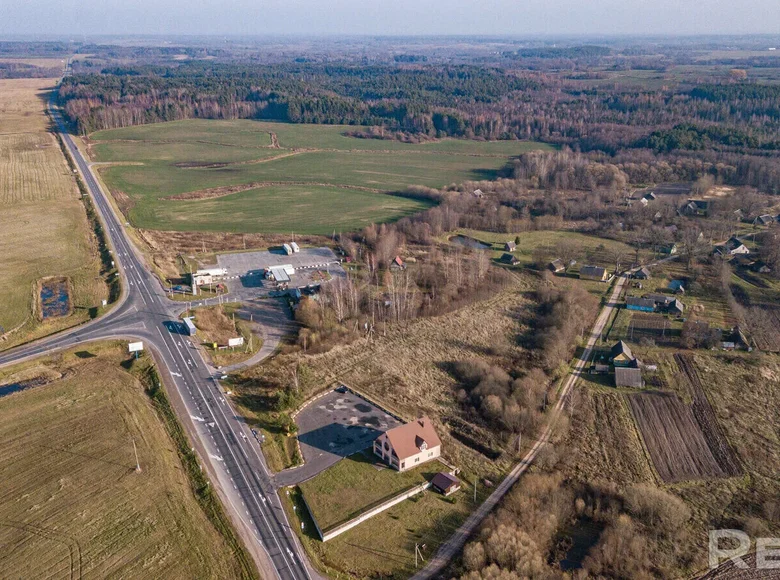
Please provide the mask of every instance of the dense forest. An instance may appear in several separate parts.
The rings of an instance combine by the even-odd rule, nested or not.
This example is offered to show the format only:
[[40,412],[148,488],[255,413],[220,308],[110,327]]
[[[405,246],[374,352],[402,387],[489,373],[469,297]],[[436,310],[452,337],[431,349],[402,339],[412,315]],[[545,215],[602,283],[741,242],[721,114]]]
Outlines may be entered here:
[[[721,183],[754,186],[777,194],[780,187],[780,85],[750,81],[742,68],[723,73],[706,72],[666,85],[605,83],[609,66],[620,67],[646,57],[625,49],[619,57],[606,47],[581,46],[568,48],[523,49],[501,54],[501,65],[444,64],[416,55],[397,55],[384,63],[308,62],[304,58],[264,64],[206,56],[207,49],[155,49],[152,58],[127,59],[127,49],[103,50],[105,67],[86,58],[62,84],[58,97],[78,133],[138,124],[193,118],[233,119],[238,118],[272,119],[297,123],[343,124],[356,126],[349,134],[360,137],[414,141],[445,137],[480,139],[536,139],[588,154],[591,160],[625,166],[657,165],[663,180],[694,180],[710,172]],[[179,50],[184,61],[163,60]],[[123,54],[121,66],[110,56]]]

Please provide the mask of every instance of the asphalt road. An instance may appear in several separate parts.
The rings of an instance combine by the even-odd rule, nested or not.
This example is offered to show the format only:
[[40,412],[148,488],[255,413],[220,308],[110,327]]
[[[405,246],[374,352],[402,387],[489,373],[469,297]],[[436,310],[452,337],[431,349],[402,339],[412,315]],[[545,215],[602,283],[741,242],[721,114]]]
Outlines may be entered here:
[[291,528],[273,486],[258,445],[242,420],[225,397],[212,369],[203,359],[188,337],[171,330],[178,328],[176,315],[182,306],[167,299],[161,284],[147,268],[140,254],[129,240],[123,226],[94,177],[88,165],[64,128],[57,112],[51,110],[64,141],[78,167],[109,236],[114,258],[123,276],[123,294],[118,304],[106,315],[90,323],[34,343],[0,353],[0,366],[103,339],[124,338],[143,341],[145,349],[152,350],[165,384],[176,389],[172,397],[181,421],[194,441],[228,512],[247,543],[254,541],[249,547],[260,570],[284,580],[319,577],[306,560],[295,533]]
[[557,421],[568,401],[569,395],[591,356],[593,347],[600,338],[604,328],[618,302],[620,293],[627,278],[621,276],[617,280],[613,291],[595,322],[585,347],[563,385],[549,423],[539,439],[522,459],[488,497],[440,548],[424,568],[414,575],[412,580],[425,580],[439,576],[447,564],[462,548],[465,543],[484,519],[496,506],[533,462],[541,449],[547,442]]

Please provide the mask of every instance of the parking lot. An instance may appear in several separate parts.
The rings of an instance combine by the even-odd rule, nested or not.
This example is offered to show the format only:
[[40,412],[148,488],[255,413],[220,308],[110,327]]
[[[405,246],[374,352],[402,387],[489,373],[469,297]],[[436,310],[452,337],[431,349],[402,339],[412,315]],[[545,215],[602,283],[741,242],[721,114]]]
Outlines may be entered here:
[[275,283],[264,280],[264,271],[273,266],[291,265],[296,269],[288,285],[290,288],[312,286],[337,277],[346,277],[345,271],[331,249],[324,247],[320,248],[302,248],[299,252],[289,255],[280,250],[274,250],[221,254],[217,256],[218,266],[227,270],[226,282],[232,295],[240,299],[244,299],[260,295],[276,287]]
[[277,474],[276,480],[279,485],[289,485],[308,479],[347,456],[372,445],[373,441],[383,432],[402,423],[365,400],[350,392],[336,390],[314,401],[302,410],[296,418],[298,429],[298,438],[305,463],[302,467]]

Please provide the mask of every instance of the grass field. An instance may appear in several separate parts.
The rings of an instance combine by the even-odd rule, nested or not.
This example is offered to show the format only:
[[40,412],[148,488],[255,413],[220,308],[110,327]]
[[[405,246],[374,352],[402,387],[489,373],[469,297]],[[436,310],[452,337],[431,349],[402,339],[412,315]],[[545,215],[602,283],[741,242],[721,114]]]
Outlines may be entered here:
[[247,120],[225,121],[189,120],[96,132],[90,136],[89,150],[95,161],[108,163],[100,170],[106,183],[123,201],[123,208],[135,226],[152,229],[275,233],[294,230],[303,234],[330,234],[335,230],[353,230],[372,222],[394,220],[427,207],[427,202],[385,195],[415,185],[438,187],[463,181],[495,177],[511,156],[546,145],[518,141],[484,142],[448,139],[420,144],[346,137],[343,133],[355,127],[272,123]]
[[[91,309],[99,305],[108,295],[105,283],[100,276],[100,264],[93,235],[73,176],[54,137],[48,132],[43,98],[53,84],[52,80],[40,79],[0,80],[0,257],[0,337],[0,349],[79,323],[89,318]],[[70,279],[74,293],[71,299],[74,309],[72,316],[41,322],[35,314],[35,288],[37,280],[49,276],[64,276]]]
[[309,507],[318,524],[323,531],[350,520],[369,508],[428,480],[444,467],[437,461],[429,462],[417,468],[401,473],[393,469],[378,465],[378,459],[368,450],[347,457],[313,478],[299,485]]
[[[121,346],[96,345],[88,348],[1,371],[0,384],[41,377],[48,383],[0,398],[0,437],[3,443],[0,453],[0,537],[0,578],[236,578],[242,576],[237,557],[207,518],[196,499],[174,445],[137,378],[118,364],[126,356]],[[134,439],[142,471],[135,472]]]
[[[283,504],[292,522],[304,522],[305,530],[299,533],[302,542],[312,561],[331,578],[365,579],[370,578],[395,579],[407,579],[415,573],[414,554],[415,544],[419,545],[425,560],[430,559],[442,543],[448,539],[474,508],[473,489],[468,483],[470,477],[463,477],[461,491],[448,498],[430,490],[400,503],[329,541],[324,543],[320,541],[297,490],[293,490],[289,496],[282,494]],[[477,495],[477,503],[484,501],[488,490],[480,485]],[[293,525],[298,531],[300,525]]]

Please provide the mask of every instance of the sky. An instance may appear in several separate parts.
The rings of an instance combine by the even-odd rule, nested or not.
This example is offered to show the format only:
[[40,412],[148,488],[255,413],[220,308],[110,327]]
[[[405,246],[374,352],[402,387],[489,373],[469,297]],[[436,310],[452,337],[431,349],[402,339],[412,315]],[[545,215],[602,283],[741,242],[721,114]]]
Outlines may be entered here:
[[780,0],[0,0],[0,35],[152,34],[157,35],[406,35],[521,35],[740,34],[780,32]]

